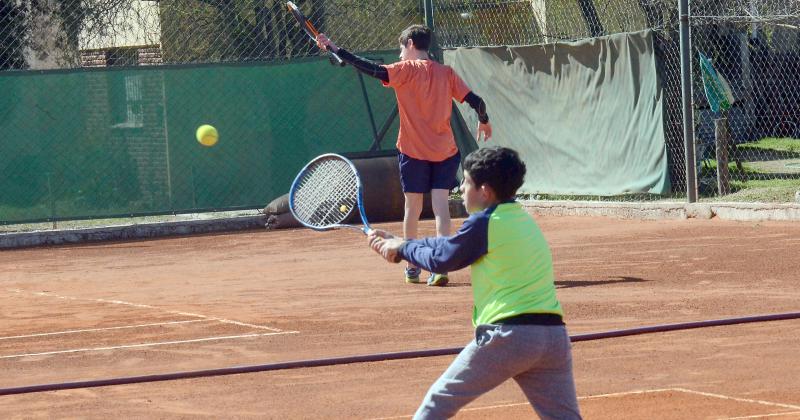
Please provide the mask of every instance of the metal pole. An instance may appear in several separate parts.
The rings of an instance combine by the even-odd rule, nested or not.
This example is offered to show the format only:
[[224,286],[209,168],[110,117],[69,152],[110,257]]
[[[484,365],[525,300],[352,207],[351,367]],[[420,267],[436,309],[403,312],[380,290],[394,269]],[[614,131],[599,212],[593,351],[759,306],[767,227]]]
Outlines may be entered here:
[[167,104],[165,80],[165,71],[160,71],[162,90],[162,114],[164,131],[165,149],[165,154],[167,178],[167,190],[169,210],[173,210],[171,170],[169,142],[168,125]]
[[696,163],[694,133],[693,98],[693,93],[691,63],[690,23],[689,18],[690,13],[689,4],[689,0],[679,0],[680,32],[681,76],[683,112],[683,127],[685,147],[686,183],[687,202],[692,203],[697,201]]
[[378,134],[376,125],[366,88],[361,72],[356,71],[365,103],[368,114],[370,120],[373,136],[373,140],[372,147],[378,146],[379,148]]
[[721,117],[714,120],[715,130],[716,157],[717,163],[717,177],[718,195],[722,196],[730,194],[730,173],[728,165],[728,150],[730,143],[730,131],[728,123],[727,112],[723,111]]
[[425,25],[432,30],[434,29],[433,10],[433,0],[424,0],[424,13]]
[[424,0],[424,13],[425,25],[430,28],[433,34],[432,41],[429,51],[433,59],[438,62],[443,62],[443,57],[440,56],[440,49],[437,40],[435,28],[433,6],[433,0]]

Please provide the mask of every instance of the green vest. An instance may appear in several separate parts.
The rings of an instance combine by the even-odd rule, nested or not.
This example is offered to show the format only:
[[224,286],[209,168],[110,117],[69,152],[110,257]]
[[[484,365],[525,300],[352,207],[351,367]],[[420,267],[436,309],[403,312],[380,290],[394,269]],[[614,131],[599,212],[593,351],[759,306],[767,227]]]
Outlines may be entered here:
[[471,265],[472,287],[474,296],[473,325],[490,324],[501,319],[528,313],[547,313],[563,315],[562,307],[556,297],[551,252],[543,234],[534,220],[522,207],[518,202],[499,204],[489,217],[487,253]]

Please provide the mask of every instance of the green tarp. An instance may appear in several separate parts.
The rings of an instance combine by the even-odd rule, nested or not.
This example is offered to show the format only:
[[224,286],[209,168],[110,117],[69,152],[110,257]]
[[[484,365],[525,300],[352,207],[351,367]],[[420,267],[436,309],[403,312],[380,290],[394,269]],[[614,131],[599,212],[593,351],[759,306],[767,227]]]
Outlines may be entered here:
[[[0,149],[0,223],[41,220],[193,211],[202,209],[256,208],[287,192],[295,175],[310,158],[326,152],[364,152],[373,145],[373,130],[357,73],[352,67],[331,67],[325,57],[270,64],[259,63],[192,66],[136,67],[40,72],[0,72],[0,129],[4,134]],[[378,130],[391,113],[396,103],[393,92],[371,79],[364,82]],[[213,124],[220,132],[219,144],[209,149],[195,141],[195,129],[202,124]],[[397,131],[395,123],[383,143],[384,148],[393,149]],[[394,61],[396,51],[365,55]]]
[[[461,48],[444,51],[444,62],[455,69],[473,90],[486,101],[495,134],[489,144],[508,146],[519,151],[527,166],[527,175],[521,193],[596,195],[613,195],[629,193],[668,193],[670,188],[662,113],[662,92],[658,78],[651,31],[597,38],[580,42],[514,47]],[[475,113],[464,103],[459,108],[473,134],[478,123]]]

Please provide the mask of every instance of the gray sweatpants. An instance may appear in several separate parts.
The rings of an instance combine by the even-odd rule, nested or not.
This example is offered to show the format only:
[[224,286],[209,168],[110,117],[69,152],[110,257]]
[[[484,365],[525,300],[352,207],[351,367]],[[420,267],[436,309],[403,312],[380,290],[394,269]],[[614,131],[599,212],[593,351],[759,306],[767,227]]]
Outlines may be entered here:
[[465,347],[438,380],[432,385],[413,419],[445,419],[454,416],[457,411],[482,394],[494,388],[509,378],[513,378],[521,388],[536,412],[543,419],[581,419],[576,394],[572,369],[571,346],[565,326],[511,325],[478,325],[475,339]]

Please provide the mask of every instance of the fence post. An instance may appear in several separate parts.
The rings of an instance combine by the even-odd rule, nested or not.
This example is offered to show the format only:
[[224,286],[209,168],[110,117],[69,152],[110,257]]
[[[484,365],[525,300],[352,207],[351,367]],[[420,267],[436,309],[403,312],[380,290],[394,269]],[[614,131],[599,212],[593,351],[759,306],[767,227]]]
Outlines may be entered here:
[[423,0],[424,8],[424,13],[425,25],[430,28],[433,34],[432,43],[429,50],[434,60],[441,63],[443,62],[443,57],[440,56],[440,51],[439,46],[435,32],[435,28],[433,6],[433,0]]
[[424,15],[425,25],[434,30],[433,9],[433,0],[424,0]]
[[730,144],[730,134],[727,116],[723,116],[714,120],[715,129],[717,172],[718,195],[722,196],[730,194],[730,174],[728,166],[728,149]]
[[681,78],[683,106],[683,128],[685,148],[686,184],[687,202],[692,203],[697,201],[697,192],[696,173],[697,169],[695,152],[694,129],[694,119],[692,103],[693,101],[693,93],[691,63],[691,52],[689,11],[689,0],[679,0],[680,30]]

